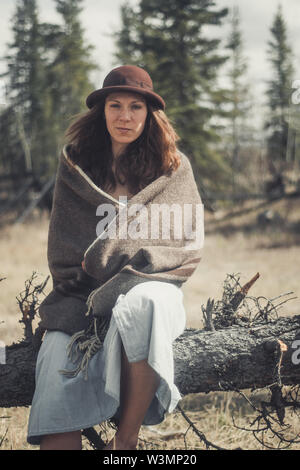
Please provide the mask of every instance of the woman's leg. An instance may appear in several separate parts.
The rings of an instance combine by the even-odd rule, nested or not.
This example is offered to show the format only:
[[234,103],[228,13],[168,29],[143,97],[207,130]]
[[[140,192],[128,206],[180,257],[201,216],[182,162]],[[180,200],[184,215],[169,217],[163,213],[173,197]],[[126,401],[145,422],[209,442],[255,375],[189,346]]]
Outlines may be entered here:
[[40,450],[81,450],[82,446],[81,431],[72,431],[74,432],[60,433],[47,435],[43,436],[40,447]]
[[[118,430],[115,436],[115,443],[116,449],[135,449],[138,441],[138,434],[146,413],[151,403],[159,384],[160,379],[158,375],[148,364],[147,359],[134,363],[130,363],[127,358],[124,348],[122,343],[122,365],[121,369],[120,398],[120,417]],[[112,449],[113,445],[112,440],[104,449]]]

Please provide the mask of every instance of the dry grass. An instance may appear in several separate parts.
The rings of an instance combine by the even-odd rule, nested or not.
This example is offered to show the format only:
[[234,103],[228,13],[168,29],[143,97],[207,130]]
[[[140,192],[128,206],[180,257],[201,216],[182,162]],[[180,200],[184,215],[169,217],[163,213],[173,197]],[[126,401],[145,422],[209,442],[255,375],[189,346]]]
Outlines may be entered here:
[[[187,327],[202,327],[201,305],[206,303],[209,297],[219,299],[222,293],[223,282],[227,273],[241,273],[240,283],[248,281],[258,271],[261,276],[250,291],[253,296],[263,295],[271,298],[283,293],[292,291],[299,296],[299,273],[300,245],[296,234],[289,230],[283,230],[283,225],[265,232],[253,230],[256,212],[223,223],[217,222],[207,215],[207,227],[218,224],[217,232],[207,235],[201,263],[193,276],[183,287],[187,317]],[[19,317],[16,297],[24,288],[24,283],[35,270],[42,281],[49,274],[47,262],[47,239],[48,219],[46,215],[36,217],[30,223],[2,228],[0,234],[1,278],[7,278],[1,281],[0,307],[1,311],[0,339],[7,344],[22,339],[22,326],[18,323]],[[261,449],[260,445],[250,433],[239,430],[232,425],[231,415],[234,411],[236,424],[247,426],[252,418],[251,411],[233,393],[217,394],[205,396],[201,394],[187,396],[181,402],[181,406],[188,411],[190,417],[200,430],[206,434],[207,439],[220,446],[232,449],[238,447],[249,449]],[[205,448],[191,429],[184,435],[188,426],[179,413],[171,413],[161,425],[142,428],[140,437],[161,448],[188,449]],[[1,449],[37,449],[26,442],[27,421],[29,408],[0,409],[0,440],[4,437]],[[285,227],[289,228],[300,218],[297,209],[298,202],[289,201],[288,211],[285,202],[278,203],[276,210],[289,214]],[[300,314],[300,299],[285,303],[280,313],[282,315]],[[169,440],[161,439],[161,432],[176,432],[176,438]],[[300,431],[298,420],[291,416],[292,434]],[[50,291],[50,283],[48,283],[45,294]],[[244,230],[238,232],[237,228],[244,225]]]

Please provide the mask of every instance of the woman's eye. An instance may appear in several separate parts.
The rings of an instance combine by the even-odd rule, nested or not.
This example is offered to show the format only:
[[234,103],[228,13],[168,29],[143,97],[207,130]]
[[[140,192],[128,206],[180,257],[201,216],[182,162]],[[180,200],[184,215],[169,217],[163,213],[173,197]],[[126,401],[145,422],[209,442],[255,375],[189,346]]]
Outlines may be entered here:
[[[110,108],[116,109],[120,109],[121,108],[120,104],[114,103],[116,104],[112,104],[111,103]],[[137,104],[136,105],[132,105],[131,108],[133,110],[138,110],[142,109],[142,106]]]

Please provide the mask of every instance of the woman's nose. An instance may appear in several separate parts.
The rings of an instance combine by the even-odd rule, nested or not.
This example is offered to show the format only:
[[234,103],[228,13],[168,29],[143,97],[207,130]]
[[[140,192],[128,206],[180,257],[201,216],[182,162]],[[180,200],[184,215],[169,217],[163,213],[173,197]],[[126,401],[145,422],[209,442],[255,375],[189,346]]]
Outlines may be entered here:
[[119,118],[125,120],[130,120],[131,118],[131,114],[130,109],[124,108],[122,109],[121,110]]

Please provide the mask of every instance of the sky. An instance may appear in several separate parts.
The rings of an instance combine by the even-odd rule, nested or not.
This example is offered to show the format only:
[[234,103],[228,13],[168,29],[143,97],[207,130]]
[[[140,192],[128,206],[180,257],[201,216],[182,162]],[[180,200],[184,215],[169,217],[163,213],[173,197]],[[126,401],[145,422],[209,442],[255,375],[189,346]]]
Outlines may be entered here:
[[[252,89],[252,93],[260,99],[263,95],[266,86],[266,82],[270,77],[271,70],[266,57],[267,42],[270,38],[270,28],[279,3],[281,4],[288,31],[289,41],[294,53],[294,63],[296,70],[296,78],[300,79],[300,49],[299,45],[300,37],[299,21],[300,15],[300,0],[250,0],[215,0],[216,9],[227,7],[231,9],[235,4],[239,7],[244,45],[244,54],[248,61],[248,76]],[[120,7],[124,0],[84,0],[81,18],[86,40],[95,47],[92,57],[101,68],[93,76],[93,81],[101,87],[104,78],[115,65],[119,65],[114,62],[114,42],[111,34],[120,27]],[[15,11],[17,0],[0,0],[0,57],[4,56],[7,51],[7,43],[12,40],[11,19]],[[38,0],[39,14],[41,21],[54,22],[60,22],[60,16],[56,13],[54,0]],[[224,27],[210,26],[208,33],[221,38],[224,43],[229,30],[229,17],[224,22]],[[5,63],[2,59],[0,63],[0,73],[5,72]],[[139,0],[127,0],[126,4],[136,5]],[[0,77],[0,101],[4,83]]]

